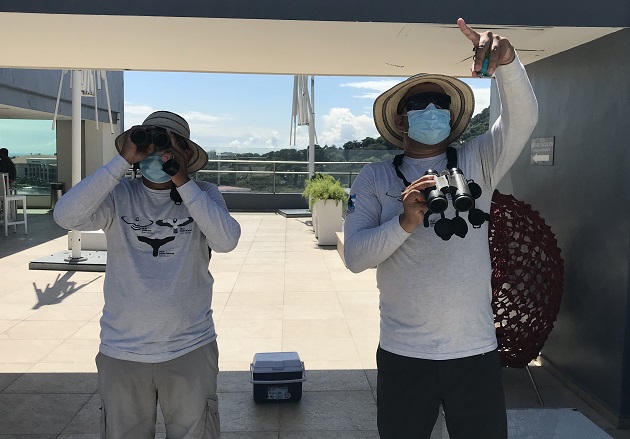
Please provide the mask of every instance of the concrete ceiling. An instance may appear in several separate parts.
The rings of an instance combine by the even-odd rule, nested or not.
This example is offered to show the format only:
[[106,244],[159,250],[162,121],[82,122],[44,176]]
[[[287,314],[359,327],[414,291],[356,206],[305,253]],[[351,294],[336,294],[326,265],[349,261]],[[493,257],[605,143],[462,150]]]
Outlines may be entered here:
[[[27,109],[8,105],[0,104],[0,119],[9,119],[42,120],[52,120],[52,114],[47,112],[34,110],[32,109]],[[57,117],[58,120],[71,120],[71,117],[62,114],[58,114]]]
[[[0,66],[10,68],[56,69],[82,69],[251,73],[368,76],[409,76],[422,72],[440,73],[456,76],[470,76],[472,46],[454,24],[423,24],[244,19],[46,14],[0,12],[0,27],[5,35]],[[588,42],[621,29],[613,27],[563,27],[489,26],[481,24],[471,24],[477,31],[491,28],[497,33],[509,37],[517,49],[523,63],[528,64]]]

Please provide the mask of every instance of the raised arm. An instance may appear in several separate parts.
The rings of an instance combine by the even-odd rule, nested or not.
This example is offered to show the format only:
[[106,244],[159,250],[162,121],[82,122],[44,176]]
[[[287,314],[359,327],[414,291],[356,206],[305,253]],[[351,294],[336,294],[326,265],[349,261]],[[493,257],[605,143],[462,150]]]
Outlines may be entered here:
[[238,243],[240,237],[241,231],[239,223],[230,215],[225,202],[217,187],[209,184],[202,188],[193,181],[189,181],[177,189],[190,214],[194,219],[206,237],[208,245],[212,250],[219,252],[228,252],[234,249]]
[[109,195],[126,173],[130,165],[122,156],[118,155],[107,164],[98,169],[91,175],[82,180],[72,188],[57,201],[53,214],[55,221],[62,227],[69,230],[97,230],[105,228],[111,223],[113,216],[113,204]]
[[470,147],[479,148],[480,158],[485,174],[489,179],[489,184],[494,188],[517,159],[536,126],[538,118],[538,105],[527,74],[511,42],[506,38],[489,31],[479,33],[471,29],[461,17],[457,23],[461,31],[472,44],[475,55],[471,68],[472,76],[481,77],[480,72],[484,59],[488,58],[487,75],[495,74],[501,103],[501,114],[489,132],[472,141]]

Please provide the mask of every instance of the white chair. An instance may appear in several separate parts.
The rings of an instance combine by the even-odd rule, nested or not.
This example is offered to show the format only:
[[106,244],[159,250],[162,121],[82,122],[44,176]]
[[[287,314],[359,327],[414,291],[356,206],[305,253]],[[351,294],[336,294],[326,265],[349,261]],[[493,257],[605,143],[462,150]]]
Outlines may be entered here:
[[[24,231],[27,235],[27,220],[26,195],[17,195],[11,194],[9,183],[8,174],[2,172],[0,180],[0,205],[2,213],[1,220],[4,227],[4,235],[8,237],[8,227],[12,225],[14,226],[14,234],[17,230],[17,225],[22,224],[24,225]],[[21,214],[22,219],[19,219],[18,212],[18,203],[21,202],[22,216]]]

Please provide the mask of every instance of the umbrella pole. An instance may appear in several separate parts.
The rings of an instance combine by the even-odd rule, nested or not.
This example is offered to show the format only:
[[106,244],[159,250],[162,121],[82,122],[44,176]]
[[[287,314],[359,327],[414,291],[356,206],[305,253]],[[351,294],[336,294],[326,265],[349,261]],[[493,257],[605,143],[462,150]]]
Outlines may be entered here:
[[[72,156],[72,186],[76,185],[81,179],[81,101],[82,89],[81,87],[82,73],[79,69],[72,72],[72,121],[71,119],[72,146],[71,150]],[[81,232],[77,230],[70,231],[71,257],[65,260],[72,262],[87,260],[87,258],[81,257]]]

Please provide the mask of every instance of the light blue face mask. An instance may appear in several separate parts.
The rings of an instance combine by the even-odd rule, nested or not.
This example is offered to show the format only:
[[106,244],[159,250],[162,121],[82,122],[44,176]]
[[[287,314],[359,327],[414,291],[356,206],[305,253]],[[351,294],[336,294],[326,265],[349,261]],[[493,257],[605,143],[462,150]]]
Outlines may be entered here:
[[139,166],[142,174],[146,179],[156,184],[165,183],[171,180],[171,176],[164,172],[162,168],[163,164],[162,156],[155,153],[153,153],[140,162]]
[[450,122],[450,111],[436,108],[434,104],[430,104],[423,110],[412,110],[407,113],[409,128],[407,133],[410,138],[420,143],[427,145],[436,145],[449,137],[451,131]]

